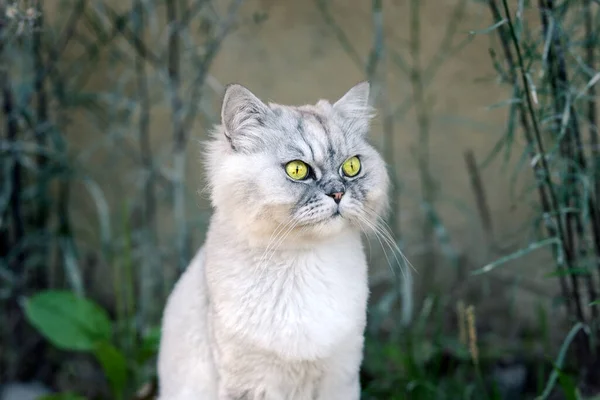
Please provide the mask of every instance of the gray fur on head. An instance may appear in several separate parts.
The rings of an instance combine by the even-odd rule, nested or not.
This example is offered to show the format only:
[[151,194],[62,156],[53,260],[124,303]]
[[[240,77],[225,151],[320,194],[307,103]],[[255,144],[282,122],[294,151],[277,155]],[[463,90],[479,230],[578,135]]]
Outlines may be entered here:
[[[245,87],[235,84],[227,87],[222,106],[222,122],[207,145],[207,169],[212,202],[217,214],[231,223],[251,240],[268,240],[277,228],[285,227],[296,233],[288,237],[308,239],[334,235],[345,229],[371,229],[387,208],[388,177],[383,159],[366,140],[373,111],[369,104],[369,82],[362,82],[355,86],[333,104],[325,100],[318,101],[315,105],[289,106],[263,102]],[[292,160],[301,160],[311,167],[311,175],[307,180],[295,181],[286,175],[285,165]],[[340,170],[345,160],[357,155],[361,162],[361,171],[353,178],[344,177]],[[345,192],[339,205],[327,194],[338,191]]]

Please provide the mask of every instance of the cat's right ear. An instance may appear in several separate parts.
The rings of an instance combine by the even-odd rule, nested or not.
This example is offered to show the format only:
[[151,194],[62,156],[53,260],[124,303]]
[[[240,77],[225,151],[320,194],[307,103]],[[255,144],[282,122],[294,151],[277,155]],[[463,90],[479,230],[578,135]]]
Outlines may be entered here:
[[238,84],[232,84],[227,86],[223,101],[221,113],[222,124],[225,130],[225,133],[234,150],[248,142],[259,137],[259,133],[256,129],[264,126],[266,120],[271,112],[270,108],[265,104],[249,90],[243,86]]

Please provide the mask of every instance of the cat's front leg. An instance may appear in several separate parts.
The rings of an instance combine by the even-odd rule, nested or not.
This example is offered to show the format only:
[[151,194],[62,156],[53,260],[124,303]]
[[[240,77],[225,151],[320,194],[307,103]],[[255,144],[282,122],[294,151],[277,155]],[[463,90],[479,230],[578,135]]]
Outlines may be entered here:
[[349,376],[326,376],[321,385],[317,400],[359,400],[361,388],[360,387],[359,374],[357,372]]
[[241,391],[228,387],[222,384],[219,388],[218,400],[255,400],[256,397],[249,391]]
[[234,373],[233,371],[221,370],[218,388],[218,400],[271,400],[266,395],[264,390],[248,382],[248,376],[237,369]]
[[362,361],[363,342],[364,342],[362,335],[356,335],[348,338],[344,345],[340,346],[324,364],[323,375],[319,387],[319,391],[316,400],[359,400],[361,391],[359,375],[360,366]]
[[268,396],[264,390],[245,390],[238,387],[234,387],[223,384],[219,387],[219,391],[218,400],[277,400],[281,400],[285,399],[285,396],[276,397]]

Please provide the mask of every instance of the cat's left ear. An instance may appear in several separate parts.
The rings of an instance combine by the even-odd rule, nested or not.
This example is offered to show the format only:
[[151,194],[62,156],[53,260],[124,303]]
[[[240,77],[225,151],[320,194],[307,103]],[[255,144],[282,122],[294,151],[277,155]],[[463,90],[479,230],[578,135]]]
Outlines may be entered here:
[[354,86],[343,96],[339,100],[333,104],[333,108],[342,124],[343,129],[348,133],[359,133],[365,135],[368,133],[371,119],[374,117],[374,111],[369,102],[370,86],[369,82],[365,81]]
[[223,100],[221,113],[222,123],[225,129],[225,134],[234,149],[242,148],[246,146],[251,146],[260,140],[261,133],[260,128],[264,126],[266,120],[269,116],[272,110],[265,104],[248,89],[241,85],[237,84],[232,84],[227,86]]

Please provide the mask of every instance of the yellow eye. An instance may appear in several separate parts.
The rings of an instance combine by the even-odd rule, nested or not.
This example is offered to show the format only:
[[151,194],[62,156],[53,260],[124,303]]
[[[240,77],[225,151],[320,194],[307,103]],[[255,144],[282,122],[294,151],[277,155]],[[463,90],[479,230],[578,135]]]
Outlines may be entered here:
[[299,160],[294,160],[286,164],[285,168],[286,172],[292,179],[299,180],[303,180],[308,176],[309,168],[307,164]]
[[360,160],[357,156],[353,156],[345,161],[342,166],[342,171],[345,176],[349,177],[353,177],[357,175],[360,171],[361,169],[361,165]]

